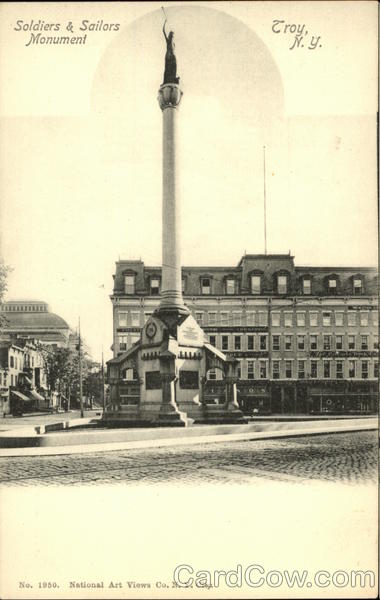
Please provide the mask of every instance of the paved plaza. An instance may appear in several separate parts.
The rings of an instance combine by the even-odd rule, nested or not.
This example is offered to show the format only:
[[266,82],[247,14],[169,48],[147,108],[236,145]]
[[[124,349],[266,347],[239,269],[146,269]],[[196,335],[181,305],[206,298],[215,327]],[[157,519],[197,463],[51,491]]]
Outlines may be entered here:
[[273,440],[262,440],[161,448],[127,450],[76,455],[50,456],[5,457],[0,459],[0,486],[68,486],[110,484],[218,484],[252,484],[260,480],[284,481],[295,484],[310,481],[337,481],[348,484],[376,482],[378,465],[377,442],[377,431],[359,432],[306,436]]

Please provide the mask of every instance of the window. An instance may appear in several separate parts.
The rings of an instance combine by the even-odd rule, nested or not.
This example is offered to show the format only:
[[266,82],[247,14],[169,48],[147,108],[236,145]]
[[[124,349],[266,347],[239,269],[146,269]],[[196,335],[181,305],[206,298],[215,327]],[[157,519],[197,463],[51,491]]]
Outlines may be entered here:
[[267,326],[268,322],[268,316],[267,312],[259,311],[258,316],[258,325],[261,326]]
[[135,279],[134,275],[125,275],[124,278],[124,288],[125,294],[134,294],[135,292]]
[[343,336],[341,335],[336,335],[336,350],[342,350],[343,348]]
[[360,315],[360,325],[363,326],[368,326],[368,312],[361,312]]
[[239,311],[234,311],[233,314],[233,325],[238,326],[242,325],[241,324],[241,312]]
[[354,378],[355,376],[355,361],[351,360],[348,363],[348,377],[350,378]]
[[267,366],[266,361],[259,361],[260,369],[260,379],[266,379],[267,375]]
[[252,335],[248,335],[247,338],[247,349],[250,350],[254,350],[254,336]]
[[234,349],[237,350],[241,350],[241,336],[239,335],[235,336],[234,337]]
[[214,335],[210,335],[209,337],[209,341],[211,345],[215,347],[216,345],[216,336]]
[[223,325],[228,325],[229,323],[229,313],[227,312],[221,312],[220,315],[220,324]]
[[153,295],[159,295],[160,287],[160,282],[159,278],[153,277],[150,280],[150,294]]
[[318,348],[318,336],[316,335],[310,335],[310,350],[317,350]]
[[139,326],[140,326],[140,313],[138,312],[131,312],[131,325],[136,327]]
[[296,315],[297,322],[297,326],[302,327],[306,326],[305,325],[305,313],[303,312],[297,312]]
[[318,326],[318,313],[316,312],[310,312],[309,315],[310,322],[310,326]]
[[209,312],[208,315],[208,324],[211,325],[215,325],[216,323],[216,312]]
[[359,278],[354,278],[353,281],[353,294],[356,295],[361,295],[363,291],[362,280]]
[[298,378],[301,379],[305,379],[305,361],[303,360],[299,360],[298,363]]
[[368,379],[368,361],[362,361],[361,364],[361,378],[364,379]]
[[311,280],[308,278],[304,278],[303,281],[302,286],[303,284],[303,294],[306,295],[310,295],[311,293]]
[[366,335],[362,335],[360,336],[361,342],[361,350],[368,350],[368,336]]
[[227,350],[228,350],[229,345],[228,336],[226,335],[222,335],[221,342],[222,340],[222,350],[226,351]]
[[323,326],[331,326],[331,313],[329,312],[323,312],[322,315],[322,322]]
[[259,346],[260,350],[266,350],[267,348],[267,336],[265,335],[260,335],[259,338]]
[[337,280],[334,278],[329,278],[328,283],[328,293],[331,295],[336,295],[337,293]]
[[11,375],[11,386],[15,385],[14,384],[14,377],[12,373]]
[[135,373],[133,368],[128,368],[130,369],[125,369],[124,374],[123,372],[124,377],[122,377],[126,380],[130,381],[135,379]]
[[292,361],[286,360],[285,363],[285,377],[289,379],[292,378]]
[[202,278],[201,283],[201,294],[206,295],[212,294],[211,293],[211,279],[209,278]]
[[292,336],[290,335],[285,335],[285,350],[291,351],[292,349]]
[[237,375],[238,379],[241,379],[242,375],[242,361],[240,360],[238,361],[237,370]]
[[273,379],[279,379],[280,375],[280,363],[278,360],[274,360],[272,363],[272,373]]
[[254,361],[249,360],[248,362],[247,360],[247,378],[250,379],[254,379]]
[[356,316],[356,312],[350,311],[348,313],[348,326],[356,326],[357,321]]
[[349,335],[348,338],[348,349],[350,350],[354,350],[355,348],[355,336],[353,335]]
[[119,345],[119,350],[121,351],[125,351],[127,348],[127,337],[126,335],[122,335],[118,337]]
[[203,324],[203,312],[196,312],[195,314],[195,318],[198,324],[201,325]]
[[303,335],[298,335],[297,338],[297,344],[298,350],[305,350],[305,336]]
[[284,315],[284,323],[285,327],[292,327],[293,323],[293,321],[292,316],[293,316],[291,312],[285,312]]
[[335,325],[338,326],[343,326],[343,317],[344,313],[342,312],[335,312]]
[[274,311],[271,315],[271,322],[272,326],[280,326],[280,313],[274,313]]
[[12,356],[10,356],[10,367],[13,368],[14,366],[14,357]]
[[343,379],[343,362],[341,361],[336,361],[336,378],[339,379]]
[[323,374],[324,378],[330,378],[330,361],[323,361]]
[[216,369],[210,369],[207,374],[208,380],[216,380]]
[[323,335],[323,349],[326,350],[331,350],[331,336],[329,335]]
[[280,350],[280,336],[278,335],[273,335],[272,338],[272,348],[275,352],[276,351]]
[[261,292],[261,276],[259,275],[252,275],[251,278],[251,293],[257,295],[259,295]]
[[373,349],[377,349],[379,348],[378,335],[379,334],[374,334],[373,337]]
[[277,278],[277,290],[278,294],[286,294],[287,292],[287,276],[285,275],[278,275]]
[[226,279],[226,293],[227,295],[231,295],[235,294],[236,283],[234,279],[230,278],[231,279]]
[[119,325],[120,327],[124,327],[127,326],[127,313],[125,312],[121,312],[120,314],[119,312],[118,319]]
[[255,313],[253,312],[246,312],[246,324],[249,325],[254,325],[255,323]]
[[152,315],[152,313],[148,312],[150,313],[144,313],[144,322],[145,324]]
[[314,360],[312,360],[311,363],[311,368],[310,377],[313,378],[317,378],[318,374],[318,362]]
[[379,372],[378,361],[375,361],[374,364],[374,377],[377,378],[379,377]]

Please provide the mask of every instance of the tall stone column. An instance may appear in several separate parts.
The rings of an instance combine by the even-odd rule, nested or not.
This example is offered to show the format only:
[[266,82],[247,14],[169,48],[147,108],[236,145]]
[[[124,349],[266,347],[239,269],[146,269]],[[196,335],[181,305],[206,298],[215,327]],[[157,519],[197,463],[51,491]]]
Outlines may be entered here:
[[161,299],[158,311],[161,316],[171,313],[178,316],[189,312],[185,307],[182,294],[182,289],[180,235],[180,209],[178,161],[178,145],[177,141],[178,115],[182,92],[178,83],[165,83],[160,86],[158,94],[158,101],[163,114],[163,142],[162,146],[163,160],[162,206],[162,268]]

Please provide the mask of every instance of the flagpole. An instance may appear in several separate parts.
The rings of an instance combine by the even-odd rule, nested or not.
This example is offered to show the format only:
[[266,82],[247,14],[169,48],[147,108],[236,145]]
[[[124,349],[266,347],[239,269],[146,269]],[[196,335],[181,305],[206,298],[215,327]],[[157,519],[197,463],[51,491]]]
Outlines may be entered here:
[[266,219],[266,171],[265,150],[265,146],[263,146],[263,175],[264,183],[263,181],[264,189],[264,236],[265,256],[267,253],[267,240]]

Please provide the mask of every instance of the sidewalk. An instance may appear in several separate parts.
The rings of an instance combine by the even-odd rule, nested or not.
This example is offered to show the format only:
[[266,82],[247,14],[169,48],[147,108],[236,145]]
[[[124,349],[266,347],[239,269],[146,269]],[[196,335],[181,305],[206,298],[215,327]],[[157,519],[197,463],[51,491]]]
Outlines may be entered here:
[[[32,427],[52,423],[56,423],[80,418],[80,410],[73,410],[68,412],[48,413],[43,413],[41,412],[26,414],[21,417],[14,417],[8,414],[5,418],[0,416],[0,432],[12,430],[19,428]],[[90,418],[95,417],[102,413],[102,409],[95,409],[93,410],[84,410],[84,418]]]

